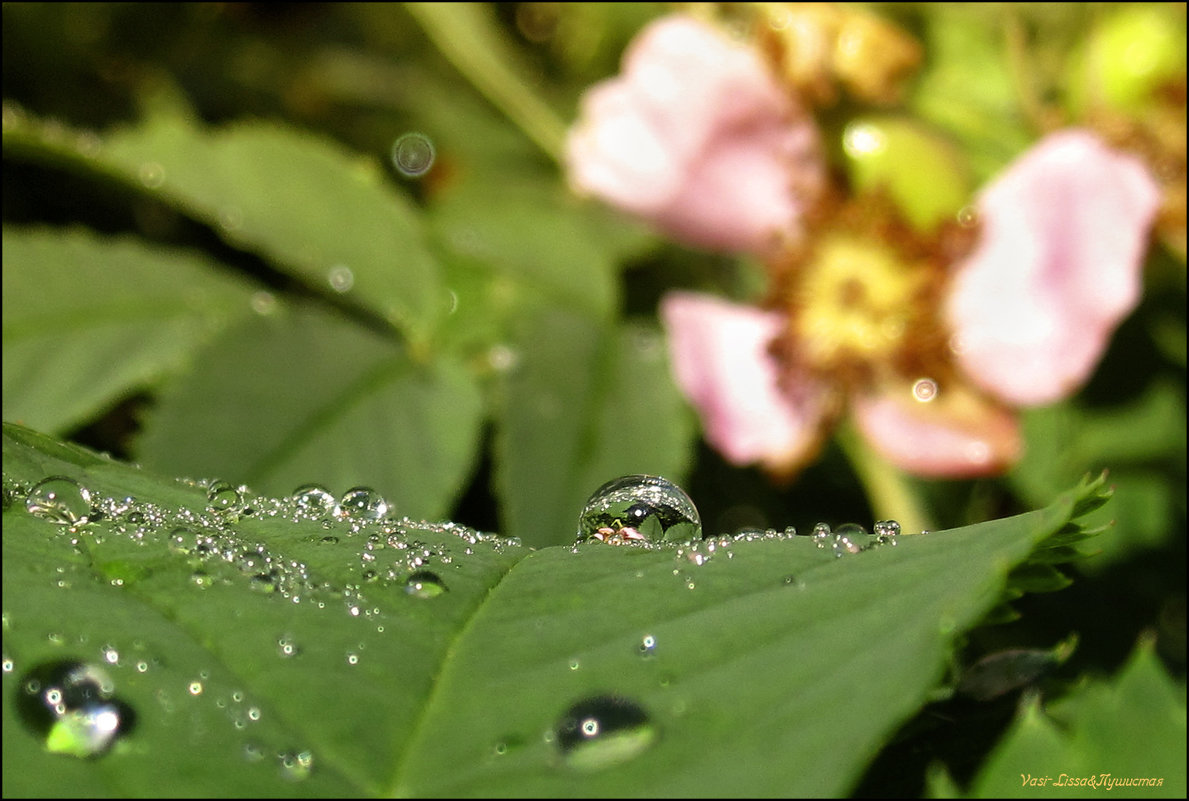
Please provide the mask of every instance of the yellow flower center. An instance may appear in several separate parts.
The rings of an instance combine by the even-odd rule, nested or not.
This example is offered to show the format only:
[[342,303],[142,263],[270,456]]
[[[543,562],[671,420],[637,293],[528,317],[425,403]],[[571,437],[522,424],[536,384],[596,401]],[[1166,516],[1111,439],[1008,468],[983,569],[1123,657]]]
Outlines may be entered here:
[[836,236],[822,242],[802,279],[797,300],[800,311],[793,323],[801,357],[807,365],[818,371],[834,372],[844,365],[888,363],[920,316],[919,300],[927,274],[924,270],[905,265],[888,249],[878,244]]

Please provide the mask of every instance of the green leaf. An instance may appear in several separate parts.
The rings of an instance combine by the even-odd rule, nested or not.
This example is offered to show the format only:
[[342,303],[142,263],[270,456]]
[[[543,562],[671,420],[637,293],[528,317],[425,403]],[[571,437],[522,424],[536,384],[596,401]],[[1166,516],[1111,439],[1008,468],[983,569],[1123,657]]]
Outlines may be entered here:
[[429,215],[435,238],[457,266],[488,274],[495,281],[528,287],[547,300],[604,319],[611,316],[617,303],[616,259],[620,254],[616,240],[604,229],[595,229],[593,209],[583,206],[551,186],[524,181],[496,186],[483,182],[449,193],[435,204]]
[[3,237],[3,417],[60,434],[84,422],[132,391],[148,386],[184,365],[197,349],[230,322],[249,313],[250,285],[225,274],[221,265],[195,253],[147,245],[127,238],[108,239],[80,230],[26,230],[5,227]]
[[969,793],[975,797],[1050,797],[1055,793],[1085,794],[1109,791],[1111,796],[1184,798],[1186,791],[1186,714],[1184,685],[1176,685],[1155,655],[1151,641],[1143,641],[1120,673],[1111,682],[1091,681],[1061,701],[1045,706],[1036,695],[1026,700],[1015,722],[973,782]]
[[255,253],[324,294],[337,297],[339,293],[392,323],[417,342],[425,340],[449,307],[437,266],[426,251],[420,220],[410,204],[387,184],[376,161],[311,134],[276,124],[245,122],[207,131],[178,115],[158,115],[137,127],[80,139],[85,148],[56,128],[16,115],[4,131],[5,154],[52,162],[78,173],[95,174],[166,202],[188,216],[210,225],[235,247]]
[[170,473],[245,482],[270,493],[287,494],[302,483],[319,482],[338,493],[358,484],[378,490],[401,514],[436,519],[449,512],[476,460],[484,411],[477,386],[468,372],[445,355],[426,365],[413,362],[401,347],[346,321],[311,308],[288,313],[283,306],[275,316],[254,318],[229,331],[197,357],[190,373],[164,392],[146,425],[137,453],[145,464]]
[[1184,484],[1184,459],[1186,436],[1184,389],[1166,381],[1157,381],[1128,403],[1106,408],[1087,408],[1072,401],[1029,411],[1023,416],[1024,436],[1030,444],[1024,457],[1008,477],[1021,496],[1032,503],[1040,502],[1078,475],[1096,465],[1112,464],[1110,482],[1115,486],[1117,499],[1108,512],[1093,516],[1090,525],[1104,525],[1116,520],[1120,535],[1103,542],[1103,555],[1085,564],[1088,569],[1102,568],[1141,547],[1155,547],[1166,541],[1175,529],[1176,498]]
[[518,362],[505,383],[497,436],[496,484],[504,517],[502,521],[506,533],[532,545],[572,543],[578,515],[590,494],[611,477],[639,473],[662,475],[679,484],[684,477],[693,435],[692,424],[669,374],[663,341],[656,330],[632,324],[616,330],[561,311],[547,311],[524,325]]
[[[5,794],[167,796],[175,795],[442,796],[842,795],[854,786],[881,744],[924,704],[943,672],[956,637],[997,603],[1009,573],[1044,539],[1068,525],[1072,510],[1098,489],[1085,484],[1038,512],[933,534],[900,537],[899,544],[837,559],[807,538],[712,539],[678,546],[618,547],[597,543],[533,551],[450,524],[308,517],[287,501],[251,497],[222,511],[209,507],[203,486],[163,479],[6,423],[4,443],[3,632],[5,698],[24,697],[24,677],[46,663],[69,658],[100,666],[113,677],[115,697],[135,713],[136,725],[105,755],[87,761],[49,752],[23,719],[4,706],[3,766]],[[596,760],[624,760],[600,771],[563,758],[554,729],[574,703],[609,694],[627,699],[646,717],[645,736],[620,738]],[[26,512],[23,501],[33,484],[48,475],[67,476],[90,490],[96,520],[69,528]],[[428,598],[404,591],[412,571],[435,572],[446,591]]]

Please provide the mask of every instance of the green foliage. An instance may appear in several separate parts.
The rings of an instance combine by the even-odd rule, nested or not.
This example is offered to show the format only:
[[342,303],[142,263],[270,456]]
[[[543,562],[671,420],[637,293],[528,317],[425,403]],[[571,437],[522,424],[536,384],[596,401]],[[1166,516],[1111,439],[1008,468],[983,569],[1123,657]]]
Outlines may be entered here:
[[[999,600],[1011,572],[1052,535],[1077,526],[1070,516],[1104,502],[1103,481],[1086,482],[1039,512],[916,537],[839,559],[807,537],[725,538],[651,548],[590,544],[533,550],[464,528],[403,520],[307,519],[282,502],[251,496],[221,511],[198,485],[161,478],[16,426],[5,425],[4,610],[5,698],[22,694],[22,677],[37,666],[62,658],[97,664],[111,673],[117,698],[135,713],[135,726],[104,756],[86,760],[50,753],[6,706],[3,733],[6,795],[384,795],[837,795],[854,785],[888,734],[926,701],[956,640]],[[593,771],[565,760],[552,733],[571,704],[610,692],[643,707],[655,736],[644,753]],[[89,491],[94,521],[68,527],[25,511],[28,490],[49,474],[70,478]],[[433,598],[404,591],[410,573],[434,571],[447,590]]]
[[[1186,711],[1183,685],[1179,688],[1155,655],[1152,641],[1143,639],[1127,665],[1113,681],[1091,680],[1057,703],[1044,705],[1036,695],[1026,698],[1011,729],[987,761],[970,789],[971,797],[1048,797],[1054,792],[1110,792],[1112,796],[1148,798],[1157,797],[1184,798],[1186,790]],[[935,785],[936,796],[951,794],[943,786]]]

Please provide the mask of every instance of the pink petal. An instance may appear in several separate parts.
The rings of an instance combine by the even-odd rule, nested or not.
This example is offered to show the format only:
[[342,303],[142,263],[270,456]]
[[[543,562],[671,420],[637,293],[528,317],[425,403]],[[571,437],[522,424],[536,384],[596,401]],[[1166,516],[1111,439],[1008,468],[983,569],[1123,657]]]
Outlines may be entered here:
[[802,386],[799,398],[793,399],[779,388],[777,364],[768,352],[768,345],[784,324],[783,316],[694,293],[671,292],[661,302],[661,316],[667,330],[672,363],[678,385],[699,413],[707,441],[731,463],[738,465],[760,462],[776,472],[787,473],[812,458],[821,444],[825,389],[809,384]]
[[928,402],[917,401],[910,386],[904,385],[883,394],[856,397],[853,401],[853,412],[860,431],[883,457],[904,470],[917,475],[935,478],[965,478],[1002,473],[1017,460],[1022,449],[1017,419],[1002,408],[984,401],[964,387],[943,388]]
[[580,116],[565,145],[570,181],[578,191],[593,194],[656,225],[675,239],[695,246],[728,251],[762,252],[779,236],[797,237],[800,216],[823,175],[816,131],[811,120],[778,85],[755,51],[733,42],[707,24],[678,13],[657,20],[640,33],[625,55],[622,74],[589,90],[581,101]]
[[1158,187],[1142,164],[1132,156],[1110,150],[1088,131],[1070,130],[1050,135],[1017,161],[984,190],[977,203],[983,228],[978,246],[958,272],[945,312],[953,331],[956,357],[975,383],[1004,400],[1020,406],[1048,403],[1070,395],[1089,378],[1117,325],[1137,304],[1141,290],[1141,273],[1148,235],[1160,202]]

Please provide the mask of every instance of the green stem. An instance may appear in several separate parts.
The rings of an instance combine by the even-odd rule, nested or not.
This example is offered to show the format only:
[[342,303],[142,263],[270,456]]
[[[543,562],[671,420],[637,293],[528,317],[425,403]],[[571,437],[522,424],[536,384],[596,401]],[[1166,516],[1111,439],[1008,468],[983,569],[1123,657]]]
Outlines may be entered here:
[[864,488],[867,497],[877,520],[894,520],[900,523],[903,533],[908,534],[931,530],[933,526],[931,516],[923,499],[913,488],[904,473],[873,451],[851,423],[844,423],[837,431],[836,440],[850,462]]

